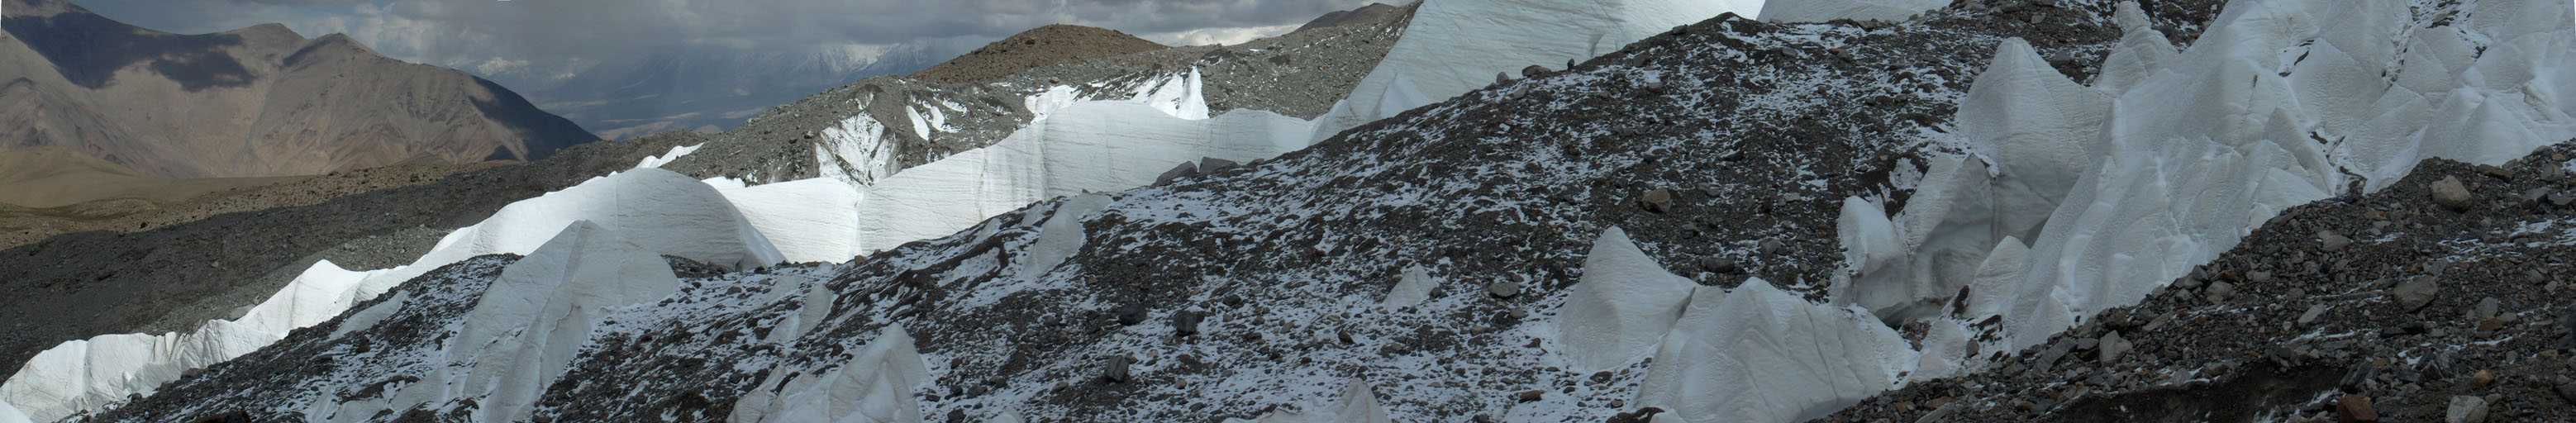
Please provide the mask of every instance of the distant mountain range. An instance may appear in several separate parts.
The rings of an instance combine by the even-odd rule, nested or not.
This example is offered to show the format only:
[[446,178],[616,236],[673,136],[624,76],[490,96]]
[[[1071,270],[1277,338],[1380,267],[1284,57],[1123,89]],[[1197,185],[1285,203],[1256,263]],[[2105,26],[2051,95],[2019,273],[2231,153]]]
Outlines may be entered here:
[[528,91],[547,110],[562,115],[606,137],[620,139],[673,130],[717,131],[733,127],[767,107],[794,101],[798,98],[872,76],[905,74],[934,65],[963,51],[926,44],[909,44],[885,47],[825,46],[779,49],[747,49],[700,47],[672,49],[593,65],[569,75],[536,75],[542,69],[517,69],[486,73],[488,77]]
[[458,71],[388,59],[338,33],[310,40],[280,25],[269,24],[211,34],[179,35],[131,26],[59,0],[6,0],[5,37],[0,37],[0,141],[0,150],[52,146],[70,149],[146,175],[175,178],[301,175],[377,166],[419,159],[453,162],[541,158],[560,148],[599,139],[571,121],[548,113],[498,84]]

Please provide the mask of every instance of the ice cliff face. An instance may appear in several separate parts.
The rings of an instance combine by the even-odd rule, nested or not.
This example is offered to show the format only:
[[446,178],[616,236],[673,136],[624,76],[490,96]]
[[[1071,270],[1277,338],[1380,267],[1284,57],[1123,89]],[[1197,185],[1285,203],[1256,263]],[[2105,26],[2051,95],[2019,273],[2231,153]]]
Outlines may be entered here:
[[2193,47],[2174,53],[2137,7],[2124,4],[2117,17],[2127,35],[2111,52],[2094,87],[2081,86],[2063,77],[2019,40],[2007,41],[1960,105],[1959,124],[1973,155],[1937,158],[1909,208],[1896,218],[1900,248],[1873,248],[1867,237],[1889,231],[1867,217],[1847,221],[1844,243],[1890,259],[1860,263],[1841,299],[1884,311],[1934,305],[1966,286],[1966,319],[2002,316],[2007,347],[2027,348],[2105,308],[2133,303],[2234,246],[2242,236],[2283,210],[2354,188],[2367,193],[2398,179],[2419,160],[2436,157],[2493,165],[2576,135],[2565,81],[2576,78],[2570,3],[2555,0],[2489,1],[2466,5],[2431,5],[2399,0],[2335,2],[2285,0],[2233,2]]
[[1495,83],[1496,74],[1517,78],[1528,65],[1560,70],[1568,63],[1588,60],[1681,25],[1701,21],[1725,13],[1750,14],[1765,6],[1761,0],[1616,0],[1581,2],[1546,0],[1453,0],[1425,2],[1389,54],[1333,111],[1320,118],[1313,138],[1320,140],[1351,128]]

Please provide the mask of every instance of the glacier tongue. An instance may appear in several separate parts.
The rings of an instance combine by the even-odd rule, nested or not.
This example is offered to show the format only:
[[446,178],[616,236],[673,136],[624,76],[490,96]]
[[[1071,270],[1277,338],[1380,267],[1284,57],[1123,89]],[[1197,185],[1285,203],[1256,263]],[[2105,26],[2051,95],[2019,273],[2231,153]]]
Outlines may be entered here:
[[1432,0],[1422,3],[1403,35],[1382,60],[1334,110],[1319,118],[1312,139],[1323,140],[1348,129],[1490,85],[1498,73],[1517,75],[1526,66],[1537,65],[1556,70],[1569,61],[1580,61],[1609,53],[1658,33],[1728,13],[1751,14],[1764,6],[1762,0]]

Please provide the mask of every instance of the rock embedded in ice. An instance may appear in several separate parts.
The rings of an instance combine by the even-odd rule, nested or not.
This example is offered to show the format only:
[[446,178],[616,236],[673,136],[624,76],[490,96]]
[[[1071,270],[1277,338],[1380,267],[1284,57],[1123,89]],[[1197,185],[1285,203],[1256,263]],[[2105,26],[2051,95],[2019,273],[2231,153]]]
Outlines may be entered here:
[[1620,229],[1614,227],[1604,231],[1596,240],[1586,258],[1581,279],[1569,292],[1564,306],[1558,315],[1558,344],[1578,347],[1565,349],[1570,371],[1589,372],[1624,367],[1651,353],[1676,321],[1698,285],[1690,280],[1669,273],[1655,260],[1645,255]]

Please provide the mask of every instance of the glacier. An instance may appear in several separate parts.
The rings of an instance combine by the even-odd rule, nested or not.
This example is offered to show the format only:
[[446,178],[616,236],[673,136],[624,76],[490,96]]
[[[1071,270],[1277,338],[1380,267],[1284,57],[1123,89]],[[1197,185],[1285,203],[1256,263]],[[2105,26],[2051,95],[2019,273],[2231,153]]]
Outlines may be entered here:
[[1617,228],[1608,228],[1598,237],[1585,259],[1581,281],[1570,288],[1556,318],[1557,344],[1573,347],[1563,349],[1571,372],[1582,373],[1628,368],[1649,352],[1653,356],[1629,409],[1656,407],[1667,411],[1663,418],[1689,422],[1791,422],[1820,416],[1877,393],[1900,387],[1923,359],[1906,340],[1862,307],[1813,303],[1754,277],[1732,290],[1702,286],[1667,271]]
[[1841,19],[1864,21],[1903,21],[1921,13],[1950,5],[1950,0],[1773,0],[1760,5],[1760,20],[1776,22],[1823,22]]
[[930,371],[914,344],[914,339],[899,326],[889,326],[850,361],[828,372],[798,376],[791,381],[781,380],[787,373],[773,373],[756,388],[739,399],[727,421],[741,423],[781,422],[917,423],[923,420],[914,388],[931,381]]
[[290,331],[334,319],[354,304],[370,300],[397,285],[439,267],[476,256],[504,253],[529,254],[578,221],[617,231],[652,252],[738,268],[767,266],[785,259],[718,190],[700,181],[661,169],[642,168],[591,179],[567,189],[507,205],[485,221],[447,234],[426,255],[405,266],[364,272],[347,270],[327,262],[317,263],[238,321],[213,320],[188,333],[103,335],[86,340],[69,341],[40,353],[0,387],[0,397],[39,420],[49,421],[115,403],[133,394],[144,394],[184,373],[246,354],[283,338]]
[[1318,119],[1311,138],[1318,142],[1348,129],[1493,84],[1496,74],[1518,75],[1524,67],[1533,65],[1562,70],[1566,63],[1590,59],[1674,28],[1730,13],[1750,16],[1765,6],[1763,0],[1434,0],[1422,2],[1402,36],[1386,55],[1338,105]]
[[[2115,17],[2124,33],[2094,84],[2086,87],[2054,71],[2020,40],[2006,40],[1959,107],[1959,123],[1969,154],[1934,158],[1913,205],[1894,218],[1902,247],[1890,258],[1862,263],[1838,287],[1836,301],[1892,310],[1897,300],[1933,299],[1966,287],[1966,319],[2002,316],[2002,348],[2034,347],[2083,317],[2138,300],[2230,249],[2253,229],[2288,208],[2347,192],[2376,192],[2401,179],[2419,160],[2439,158],[2497,165],[2545,145],[2576,137],[2576,90],[2576,4],[2557,0],[2491,0],[2463,6],[2462,19],[2417,23],[2406,0],[2330,1],[2231,1],[2198,43],[2176,53],[2131,1],[2121,3]],[[1848,221],[1843,243],[1877,253],[1871,218]]]

